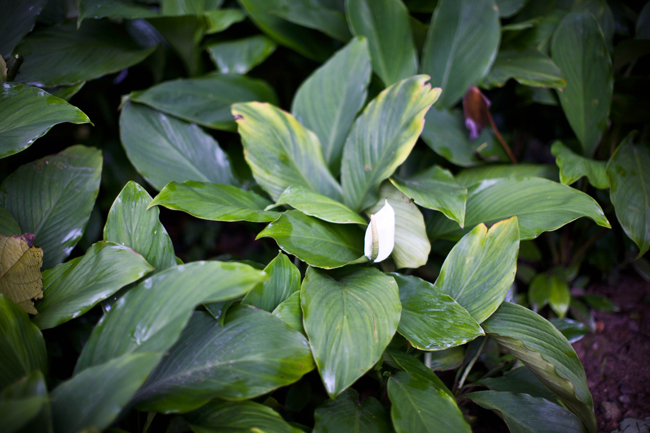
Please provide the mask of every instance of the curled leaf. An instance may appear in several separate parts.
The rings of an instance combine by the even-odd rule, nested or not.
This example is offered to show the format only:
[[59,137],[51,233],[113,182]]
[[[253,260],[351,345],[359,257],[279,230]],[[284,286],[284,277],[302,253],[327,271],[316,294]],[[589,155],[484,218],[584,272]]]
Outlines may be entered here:
[[33,246],[34,235],[29,232],[23,235],[5,236],[0,234],[0,293],[6,296],[28,313],[37,314],[32,299],[39,299],[43,297],[43,289],[42,276],[40,271],[43,261],[43,250]]

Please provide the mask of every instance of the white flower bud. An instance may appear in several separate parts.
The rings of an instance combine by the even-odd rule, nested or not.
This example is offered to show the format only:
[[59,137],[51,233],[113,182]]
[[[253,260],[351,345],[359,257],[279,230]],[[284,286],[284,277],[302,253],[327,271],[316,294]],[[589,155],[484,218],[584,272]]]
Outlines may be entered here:
[[386,199],[385,204],[383,208],[379,210],[376,214],[371,215],[371,221],[366,231],[365,238],[365,246],[364,250],[365,256],[376,263],[384,260],[390,256],[394,247],[395,225],[395,213],[392,207],[389,205]]

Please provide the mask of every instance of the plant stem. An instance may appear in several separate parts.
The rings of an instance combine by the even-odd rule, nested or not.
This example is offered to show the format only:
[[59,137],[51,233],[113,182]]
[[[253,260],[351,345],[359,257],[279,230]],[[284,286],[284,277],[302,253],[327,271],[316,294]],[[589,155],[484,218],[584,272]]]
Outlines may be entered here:
[[516,158],[507,144],[501,135],[488,109],[487,115],[492,128],[499,141],[506,152],[508,156],[514,164],[518,163]]
[[481,345],[474,356],[470,361],[465,369],[463,374],[458,382],[455,384],[453,392],[455,394],[463,385],[469,373],[478,359],[487,341],[487,337],[482,340]]

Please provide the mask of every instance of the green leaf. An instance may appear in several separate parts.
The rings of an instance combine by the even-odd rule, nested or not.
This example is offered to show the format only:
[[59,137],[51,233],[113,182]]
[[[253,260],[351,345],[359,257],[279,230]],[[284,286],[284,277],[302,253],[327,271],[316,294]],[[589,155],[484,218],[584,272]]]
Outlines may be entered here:
[[238,0],[239,4],[254,24],[276,42],[288,47],[313,60],[324,62],[334,50],[332,42],[329,38],[316,31],[294,24],[275,15],[274,11],[278,10],[284,3],[277,0]]
[[[467,311],[449,296],[441,292],[430,283],[414,276],[405,276],[395,273],[390,273],[398,284],[402,311],[398,332],[408,339],[413,346],[421,350],[441,350],[462,345],[484,334],[480,326]],[[454,326],[449,326],[450,322]]]
[[300,303],[300,292],[295,292],[280,304],[273,310],[272,314],[277,317],[293,329],[295,329],[304,334],[303,319]]
[[236,131],[236,125],[229,108],[233,103],[251,101],[261,101],[277,104],[277,97],[273,89],[263,81],[236,74],[227,74],[213,73],[199,78],[181,79],[164,82],[143,91],[134,92],[129,96],[129,100],[145,104],[157,110],[187,121],[195,123],[210,128],[231,131]]
[[189,413],[183,416],[191,425],[195,433],[203,432],[226,431],[230,433],[264,432],[273,433],[296,433],[295,429],[285,422],[279,414],[269,407],[262,404],[251,401],[232,402],[215,399],[195,411]]
[[159,219],[159,208],[147,209],[152,199],[145,189],[133,181],[129,181],[115,200],[109,211],[104,230],[104,240],[114,242],[131,248],[142,255],[158,272],[176,265],[176,259],[171,239]]
[[130,19],[145,18],[151,18],[160,15],[156,8],[150,6],[154,5],[140,3],[135,0],[104,1],[102,0],[80,0],[79,5],[79,15],[77,19],[77,24],[80,25],[83,20],[89,18],[95,19],[108,18],[126,18]]
[[341,6],[343,2],[327,0],[285,0],[284,5],[281,7],[272,11],[271,13],[299,25],[321,31],[335,39],[345,42],[349,41],[351,36],[346,19]]
[[462,186],[467,187],[485,180],[515,177],[517,178],[524,177],[539,177],[555,181],[558,181],[558,171],[557,167],[553,165],[531,164],[521,164],[514,165],[489,165],[461,170],[455,177],[456,181]]
[[392,402],[391,409],[391,416],[396,432],[401,433],[422,432],[431,433],[443,431],[448,432],[471,433],[471,428],[463,418],[454,398],[441,390],[432,381],[422,380],[422,376],[405,372],[399,372],[388,379],[388,396]]
[[39,14],[48,0],[34,0],[26,2],[10,0],[2,0],[0,3],[0,8],[3,12],[0,18],[0,56],[8,59],[16,46],[22,38],[32,30]]
[[41,329],[48,329],[62,324],[85,313],[99,302],[113,294],[123,287],[139,279],[154,269],[141,255],[127,247],[110,242],[102,241],[91,246],[83,257],[77,258],[44,272],[43,277],[44,294],[43,299],[35,304],[39,314],[34,317],[33,322]]
[[300,285],[301,275],[298,269],[285,254],[279,252],[277,256],[264,268],[264,272],[269,276],[269,279],[249,292],[241,303],[249,304],[266,311],[271,312],[294,293],[300,291]]
[[496,4],[498,8],[499,16],[502,18],[508,18],[514,15],[521,10],[524,6],[529,0],[496,0]]
[[594,153],[602,135],[606,128],[612,99],[613,87],[612,64],[603,36],[597,21],[589,12],[573,12],[565,16],[556,29],[551,46],[552,59],[561,70],[568,84],[563,91],[557,93],[568,121],[581,144],[584,156],[591,157]]
[[446,258],[435,284],[435,288],[448,295],[466,309],[477,322],[481,323],[491,316],[503,301],[514,280],[516,269],[516,264],[519,247],[519,229],[517,216],[497,223],[488,230],[484,223],[477,226],[457,243]]
[[252,307],[242,306],[230,308],[224,326],[207,313],[199,311],[195,313],[176,345],[170,349],[167,355],[136,395],[134,401],[140,411],[170,413],[185,412],[196,409],[215,397],[237,400],[253,398],[294,382],[314,368],[308,342],[301,334],[270,314]]
[[86,83],[84,80],[78,83],[70,86],[63,85],[47,88],[46,91],[51,94],[51,95],[69,102],[71,98],[83,88]]
[[399,82],[384,90],[365,108],[360,116],[355,122],[344,146],[342,166],[342,175],[343,195],[347,206],[356,211],[362,210],[374,204],[378,198],[377,191],[381,182],[391,176],[395,170],[409,155],[424,125],[424,116],[431,105],[440,95],[441,89],[432,89],[426,82],[428,77],[420,75]]
[[530,284],[528,295],[531,306],[533,311],[537,311],[543,307],[548,303],[556,314],[562,319],[568,310],[571,298],[569,287],[565,280],[556,275],[543,273],[536,275]]
[[273,206],[288,205],[306,214],[328,222],[339,224],[360,224],[365,226],[369,223],[364,218],[341,203],[330,198],[314,192],[300,185],[294,185],[289,187],[282,193]]
[[624,140],[611,157],[607,167],[607,175],[611,186],[610,196],[616,212],[616,216],[627,236],[635,242],[639,249],[638,259],[650,248],[650,170],[650,151],[648,146],[633,146],[631,136]]
[[345,141],[357,113],[364,104],[371,75],[370,58],[367,40],[358,36],[339,51],[301,84],[293,100],[291,112],[304,126],[314,132],[320,140],[325,160],[333,173],[338,173]]
[[432,85],[444,89],[436,106],[447,108],[457,103],[469,86],[478,84],[487,74],[496,56],[500,37],[498,9],[492,0],[483,1],[478,3],[471,0],[440,0],[432,18],[423,52],[421,72],[430,75]]
[[574,343],[578,341],[591,332],[586,325],[581,322],[570,319],[564,318],[557,318],[555,319],[551,319],[550,321],[565,337],[570,343]]
[[545,231],[553,231],[581,217],[589,217],[600,226],[611,228],[597,202],[586,194],[567,186],[541,178],[498,178],[485,180],[468,187],[468,194],[465,219],[465,229],[459,229],[456,223],[440,215],[434,214],[427,222],[429,237],[455,240],[479,223],[489,224],[517,215],[519,222],[520,240],[534,239]]
[[51,127],[57,124],[67,122],[78,124],[90,123],[90,119],[80,110],[61,99],[52,96],[40,89],[15,83],[2,83],[2,89],[0,93],[0,159],[19,152],[29,147],[39,138],[47,133]]
[[567,83],[557,65],[547,56],[538,50],[533,48],[522,49],[524,50],[510,49],[500,50],[489,73],[483,82],[482,87],[492,88],[495,87],[503,87],[508,80],[512,78],[519,82],[521,85],[536,87],[552,87],[561,91],[565,87]]
[[201,75],[203,70],[202,53],[203,50],[200,44],[210,24],[208,19],[204,14],[198,15],[172,16],[153,17],[147,20],[171,47],[180,58],[189,76],[194,77]]
[[204,11],[203,15],[205,18],[207,23],[206,34],[212,34],[224,31],[234,24],[244,21],[246,17],[242,11],[238,9],[221,9],[219,10],[208,10]]
[[331,398],[335,398],[369,370],[379,359],[396,331],[399,321],[401,308],[397,285],[392,277],[386,276],[376,269],[368,267],[355,270],[345,270],[339,273],[327,273],[312,268],[308,268],[300,293],[304,325],[316,363],[327,392]]
[[562,334],[553,325],[537,314],[521,306],[505,302],[482,326],[488,336],[493,338],[509,352],[520,360],[550,389],[557,395],[564,404],[568,408],[586,425],[589,432],[596,432],[596,421],[593,411],[593,401],[588,387],[584,370],[581,363],[574,350]]
[[7,236],[20,235],[23,233],[17,223],[13,216],[4,208],[0,207],[0,234]]
[[551,152],[556,158],[556,162],[560,170],[560,179],[563,184],[570,185],[574,183],[582,177],[586,176],[590,184],[596,188],[601,189],[606,189],[610,187],[606,171],[607,162],[599,161],[584,157],[575,153],[561,142],[557,141],[551,146]]
[[352,32],[355,36],[362,36],[367,37],[373,69],[387,87],[416,74],[418,67],[418,61],[409,19],[409,13],[401,0],[346,0],[346,12],[349,25]]
[[216,221],[235,221],[268,222],[276,220],[281,214],[273,211],[264,211],[272,203],[253,192],[229,185],[221,185],[203,182],[187,181],[183,183],[171,182],[165,186],[149,205],[149,207],[159,205],[171,209],[183,211],[198,218]]
[[194,15],[199,15],[204,12],[214,10],[219,8],[223,2],[223,0],[162,0],[161,3],[162,8],[162,13],[173,16]]
[[27,313],[5,296],[0,293],[0,389],[5,388],[17,380],[35,370],[47,373],[48,367],[47,354],[44,339],[39,329],[30,322]]
[[328,269],[341,267],[357,261],[366,261],[363,250],[363,233],[355,226],[327,223],[315,218],[310,217],[298,211],[293,210],[284,213],[281,217],[267,226],[263,231],[258,234],[257,238],[268,237],[275,239],[282,250],[297,257],[312,266]]
[[195,262],[176,266],[154,275],[144,280],[117,301],[94,329],[82,352],[75,369],[77,375],[88,368],[102,364],[126,354],[148,352],[164,352],[174,344],[188,322],[195,307],[200,304],[234,299],[245,294],[267,278],[265,273],[243,264],[216,262]]
[[246,159],[258,184],[267,191],[275,201],[286,188],[292,185],[301,185],[341,202],[341,187],[330,173],[324,160],[320,142],[315,134],[301,125],[292,115],[270,104],[255,102],[242,104],[234,104],[231,109],[238,125],[238,131],[241,136]]
[[15,52],[21,54],[25,59],[16,77],[16,81],[41,87],[65,84],[70,85],[100,77],[107,74],[116,72],[141,62],[155,50],[155,46],[142,47],[132,38],[124,27],[105,20],[84,22],[78,30],[73,22],[64,23],[38,30],[26,37],[16,48]]
[[[273,41],[262,35],[257,35],[232,41],[220,42],[207,45],[207,49],[213,62],[222,74],[245,74],[261,63],[275,51],[276,45]],[[255,82],[261,85],[263,82]]]
[[378,400],[373,397],[366,397],[362,403],[356,390],[348,389],[341,394],[336,400],[328,400],[317,408],[314,413],[315,423],[313,433],[336,433],[340,432],[359,433],[392,433],[391,421],[386,410]]
[[449,171],[438,166],[433,167],[406,179],[394,176],[390,179],[394,186],[400,190],[404,195],[411,198],[419,205],[425,208],[430,209],[437,210],[443,213],[446,217],[455,221],[462,227],[464,226],[465,210],[465,205],[467,198],[467,189],[459,185],[452,175]]
[[189,180],[222,184],[230,184],[235,182],[228,157],[221,149],[216,141],[197,126],[164,114],[141,104],[128,103],[123,107],[120,119],[120,137],[129,159],[135,167],[152,186],[159,190],[172,181],[182,182]]
[[24,432],[29,433],[47,433],[52,432],[51,410],[44,376],[40,370],[35,370],[31,373],[3,389],[0,395],[0,416],[4,433]]
[[384,182],[380,188],[379,199],[376,204],[367,210],[367,214],[375,214],[384,207],[386,199],[395,212],[394,248],[391,254],[397,268],[418,268],[426,264],[431,250],[431,245],[427,236],[424,219],[421,212],[411,200],[389,182]]
[[501,377],[490,377],[482,379],[477,382],[488,387],[492,390],[521,394],[527,394],[536,397],[543,398],[552,402],[556,402],[557,398],[532,372],[527,366],[521,366],[513,369],[507,372]]
[[[610,299],[606,297],[598,295],[590,294],[581,295],[581,299],[585,301],[590,307],[598,311],[608,312],[611,313],[615,313],[620,311],[620,307],[616,304]],[[634,269],[638,271],[638,267]]]
[[[100,150],[75,144],[56,155],[51,155],[22,166],[5,179],[0,188],[0,205],[10,212],[24,232],[35,234],[34,243],[43,249],[44,253],[43,269],[48,269],[59,263],[68,256],[80,239],[90,216],[99,189],[102,167],[102,154]],[[30,200],[24,199],[31,196]]]
[[[431,382],[438,392],[444,393],[453,398],[453,394],[433,371],[413,356],[407,354],[399,350],[389,348],[386,351],[383,359],[390,365],[418,377],[423,382]],[[426,355],[440,353],[440,352],[431,352]]]
[[503,161],[507,158],[503,149],[495,137],[490,128],[485,128],[477,138],[469,141],[469,131],[465,126],[464,116],[461,110],[438,109],[433,106],[426,114],[424,127],[422,131],[422,138],[429,147],[439,155],[456,165],[464,167],[468,167],[484,163],[484,161]]
[[586,431],[581,421],[569,411],[561,406],[544,399],[524,394],[516,394],[508,392],[486,391],[480,391],[463,395],[483,408],[495,411],[506,422],[511,433],[582,433]]
[[93,427],[99,430],[104,430],[112,423],[158,363],[162,357],[162,353],[132,353],[121,356],[85,370],[59,385],[52,393],[52,409],[55,432],[74,433]]

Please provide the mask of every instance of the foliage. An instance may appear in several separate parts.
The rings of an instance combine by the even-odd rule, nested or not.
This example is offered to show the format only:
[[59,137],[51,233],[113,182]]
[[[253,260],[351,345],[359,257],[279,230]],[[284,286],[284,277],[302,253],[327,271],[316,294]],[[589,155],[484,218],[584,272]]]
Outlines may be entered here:
[[636,260],[641,270],[650,244],[650,157],[647,97],[648,10],[616,1],[392,0],[39,0],[0,2],[0,129],[0,414],[6,431],[333,432],[471,432],[478,406],[495,411],[513,432],[596,432],[597,426],[585,372],[570,343],[595,328],[591,309],[616,310],[610,300],[583,293],[590,278],[599,278]]

